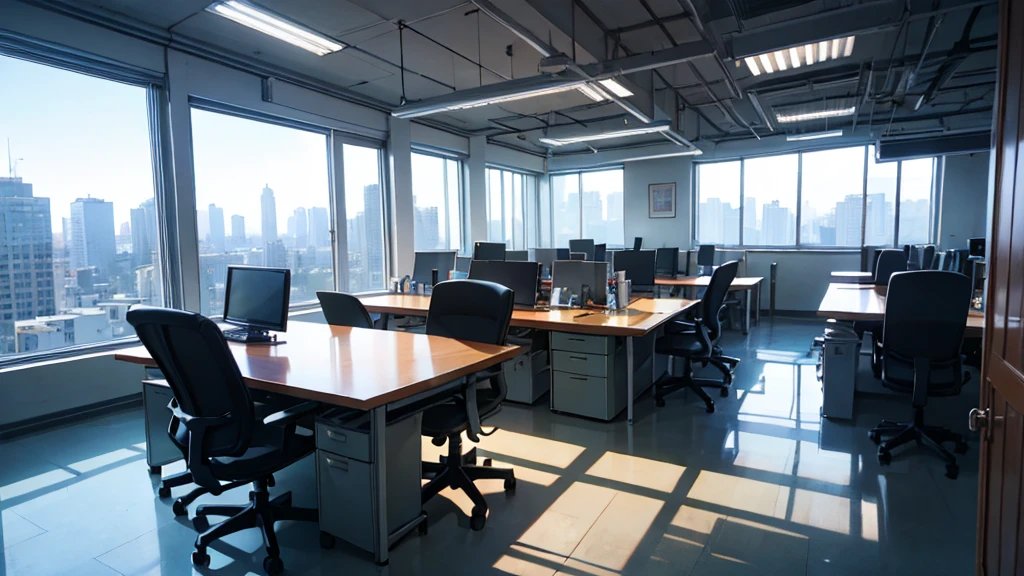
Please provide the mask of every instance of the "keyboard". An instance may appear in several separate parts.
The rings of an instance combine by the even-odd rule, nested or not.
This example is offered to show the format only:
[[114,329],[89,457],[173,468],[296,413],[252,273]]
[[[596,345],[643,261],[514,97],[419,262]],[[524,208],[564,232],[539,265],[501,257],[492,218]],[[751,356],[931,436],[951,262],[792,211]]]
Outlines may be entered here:
[[265,332],[251,332],[245,329],[232,329],[223,331],[225,339],[229,341],[245,343],[264,342],[269,342],[273,340],[272,336]]

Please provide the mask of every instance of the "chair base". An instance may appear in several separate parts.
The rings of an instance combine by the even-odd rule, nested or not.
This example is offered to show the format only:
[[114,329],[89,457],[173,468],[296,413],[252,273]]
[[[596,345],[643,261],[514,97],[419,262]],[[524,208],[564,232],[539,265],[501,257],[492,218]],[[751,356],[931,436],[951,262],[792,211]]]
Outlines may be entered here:
[[[194,482],[192,475],[189,471],[185,471],[164,478],[158,491],[159,498],[169,498],[171,495],[171,489],[177,487],[183,486]],[[210,493],[209,489],[202,487],[197,487],[188,493],[177,498],[172,505],[172,510],[175,516],[183,516],[187,515],[187,507],[201,496]],[[221,492],[233,489],[242,486],[248,482],[233,482],[222,486]],[[269,488],[275,485],[272,476],[267,479]]]
[[662,408],[665,404],[665,396],[679,389],[686,388],[692,391],[704,401],[707,413],[713,413],[715,409],[714,401],[703,388],[719,388],[721,397],[728,397],[733,378],[733,371],[739,363],[740,359],[718,355],[706,360],[699,361],[703,366],[710,365],[719,370],[723,376],[722,380],[717,380],[706,378],[697,378],[693,376],[692,361],[688,358],[684,358],[684,376],[673,376],[671,372],[655,382],[653,395],[657,406]]
[[958,454],[966,454],[967,446],[962,435],[941,427],[924,425],[922,408],[916,408],[914,422],[902,423],[884,420],[869,432],[869,438],[878,445],[878,458],[881,465],[885,466],[891,463],[893,450],[912,441],[927,448],[946,462],[946,476],[952,479],[958,478],[959,468],[956,456],[944,447],[942,443],[951,442],[955,444],[954,451]]
[[488,508],[486,500],[474,483],[477,479],[503,479],[506,493],[515,493],[516,481],[513,469],[491,467],[489,459],[485,459],[482,466],[476,464],[477,460],[475,448],[466,454],[461,454],[461,435],[455,435],[448,438],[449,454],[441,457],[441,462],[422,462],[423,477],[430,480],[421,490],[421,502],[425,503],[435,496],[442,490],[449,487],[463,491],[473,503],[470,521],[471,528],[476,531],[482,530],[485,525]]
[[[250,503],[243,505],[201,505],[196,510],[195,527],[202,532],[196,539],[192,560],[194,564],[201,567],[208,566],[210,559],[207,549],[213,542],[228,535],[250,528],[261,528],[268,556],[264,559],[263,566],[265,571],[272,576],[283,571],[284,565],[280,558],[280,550],[274,528],[275,522],[287,520],[317,522],[319,512],[315,509],[295,508],[291,506],[292,495],[289,491],[271,498],[269,493],[267,479],[253,481],[253,489],[250,493]],[[206,516],[224,516],[229,517],[221,523],[210,526]]]

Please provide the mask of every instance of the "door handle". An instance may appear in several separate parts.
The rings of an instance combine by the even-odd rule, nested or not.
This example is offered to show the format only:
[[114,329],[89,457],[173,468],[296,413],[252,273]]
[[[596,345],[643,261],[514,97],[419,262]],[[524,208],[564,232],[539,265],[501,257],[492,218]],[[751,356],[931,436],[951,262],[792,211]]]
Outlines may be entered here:
[[968,425],[971,432],[978,432],[983,428],[989,427],[992,423],[1002,421],[1004,419],[999,416],[992,417],[991,414],[990,409],[987,408],[983,410],[976,408],[972,408],[969,413],[969,420]]

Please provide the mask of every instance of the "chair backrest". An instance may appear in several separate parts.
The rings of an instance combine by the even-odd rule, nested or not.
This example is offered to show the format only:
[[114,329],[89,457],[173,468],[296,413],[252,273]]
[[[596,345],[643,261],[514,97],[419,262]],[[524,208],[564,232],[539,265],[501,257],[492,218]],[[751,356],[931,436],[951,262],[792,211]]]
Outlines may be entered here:
[[731,285],[737,274],[738,268],[738,261],[730,261],[716,268],[710,279],[701,301],[701,318],[708,331],[713,344],[717,341],[721,333],[721,326],[719,314]]
[[362,328],[374,328],[371,316],[358,298],[346,293],[330,291],[317,291],[316,295],[321,305],[322,311],[328,324],[336,326],[348,326]]
[[[948,387],[961,385],[962,376],[961,359],[961,346],[966,326],[971,292],[971,282],[967,276],[955,272],[939,271],[910,271],[893,274],[889,281],[886,297],[882,351],[883,381],[897,379],[906,384],[907,378],[894,376],[898,374],[913,374],[914,358],[926,358],[932,368],[953,372],[940,380]],[[932,378],[933,383],[940,378]]]
[[433,288],[427,317],[426,334],[489,344],[502,345],[506,343],[514,302],[514,295],[511,289],[493,282],[467,279],[442,282]]
[[641,250],[643,245],[643,238],[641,237],[635,237],[633,243],[633,250]]
[[697,266],[714,266],[715,252],[716,250],[715,245],[700,245],[698,250],[697,259]]
[[678,272],[679,248],[671,247],[673,248],[659,248],[655,250],[656,254],[656,274],[662,276],[676,276]]
[[895,249],[880,250],[875,269],[874,284],[878,286],[884,286],[888,284],[890,277],[893,273],[907,271],[907,260],[904,251]]
[[607,261],[607,244],[603,243],[595,244],[594,261]]
[[212,418],[229,415],[228,424],[210,429],[206,432],[201,455],[189,455],[203,461],[208,458],[238,456],[245,452],[251,441],[255,423],[253,403],[248,389],[221,331],[213,321],[196,313],[155,307],[136,307],[128,311],[126,318],[166,379],[181,411],[190,416],[204,418]]
[[920,269],[925,270],[933,269],[933,263],[936,250],[935,245],[928,245],[921,248],[920,253]]
[[570,253],[585,253],[585,260],[591,261],[595,261],[595,244],[593,239],[569,239],[569,249]]

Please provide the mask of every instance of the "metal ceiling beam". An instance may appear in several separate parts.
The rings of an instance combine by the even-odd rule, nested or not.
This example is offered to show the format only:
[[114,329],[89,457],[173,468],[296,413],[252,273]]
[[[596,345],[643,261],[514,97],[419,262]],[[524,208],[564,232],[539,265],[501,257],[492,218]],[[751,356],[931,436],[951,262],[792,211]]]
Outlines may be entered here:
[[661,26],[665,23],[687,20],[691,17],[686,11],[680,13],[658,18],[659,19],[641,22],[633,25],[631,25],[608,30],[612,35],[619,35],[654,27]]

